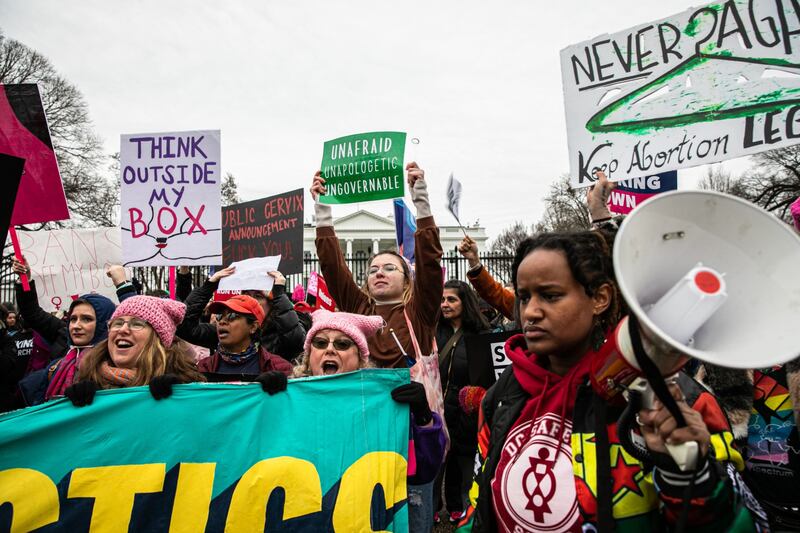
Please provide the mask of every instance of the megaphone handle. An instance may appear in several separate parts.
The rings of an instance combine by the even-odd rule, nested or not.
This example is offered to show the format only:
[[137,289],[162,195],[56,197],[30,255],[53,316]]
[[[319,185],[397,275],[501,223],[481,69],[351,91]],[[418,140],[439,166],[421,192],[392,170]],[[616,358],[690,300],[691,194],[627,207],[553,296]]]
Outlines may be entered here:
[[658,368],[647,355],[643,346],[638,320],[635,314],[631,313],[628,318],[629,320],[629,332],[631,343],[637,363],[654,392],[656,396],[664,405],[670,413],[675,419],[678,427],[686,427],[687,423],[675,400],[669,390]]

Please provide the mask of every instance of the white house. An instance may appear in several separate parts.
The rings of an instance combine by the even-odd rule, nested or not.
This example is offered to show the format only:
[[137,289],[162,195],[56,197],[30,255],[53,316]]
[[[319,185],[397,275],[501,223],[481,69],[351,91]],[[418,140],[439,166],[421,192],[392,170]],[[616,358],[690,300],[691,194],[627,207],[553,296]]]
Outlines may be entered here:
[[[334,219],[334,226],[340,241],[341,248],[346,257],[369,257],[377,250],[396,249],[396,233],[393,215],[386,217],[364,210],[360,211]],[[457,226],[439,226],[441,242],[444,252],[453,251],[463,237],[463,231]],[[314,224],[305,223],[304,228],[304,239],[303,248],[305,257],[316,257],[316,251],[314,242],[316,229]],[[478,243],[479,250],[483,251],[487,249],[485,228],[476,225],[466,228],[467,234]]]

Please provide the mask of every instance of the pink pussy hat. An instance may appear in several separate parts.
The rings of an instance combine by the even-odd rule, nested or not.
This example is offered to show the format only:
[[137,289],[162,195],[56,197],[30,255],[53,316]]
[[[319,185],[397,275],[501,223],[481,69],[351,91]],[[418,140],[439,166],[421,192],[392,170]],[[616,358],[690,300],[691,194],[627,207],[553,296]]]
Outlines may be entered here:
[[154,330],[165,347],[171,346],[174,340],[176,329],[183,320],[186,308],[185,304],[171,300],[148,296],[134,296],[123,301],[116,309],[112,316],[111,320],[121,316],[132,316],[146,321]]
[[305,339],[304,350],[308,351],[311,343],[317,332],[327,329],[340,331],[348,336],[356,343],[361,357],[365,359],[369,357],[367,338],[372,336],[385,325],[384,319],[379,316],[362,315],[340,312],[331,312],[320,308],[312,314],[312,326]]

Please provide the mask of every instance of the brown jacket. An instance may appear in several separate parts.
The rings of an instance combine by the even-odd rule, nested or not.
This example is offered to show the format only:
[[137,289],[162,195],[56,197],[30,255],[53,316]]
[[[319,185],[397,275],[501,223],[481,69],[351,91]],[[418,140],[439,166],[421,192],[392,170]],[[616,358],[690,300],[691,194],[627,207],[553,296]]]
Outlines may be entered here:
[[[406,363],[389,330],[393,329],[407,354],[415,358],[415,352],[403,312],[404,305],[393,304],[377,306],[354,282],[352,273],[348,268],[333,227],[326,226],[316,228],[316,246],[322,272],[330,292],[341,311],[365,315],[381,315],[388,325],[375,336],[368,339],[370,354],[375,363],[381,367],[405,367]],[[443,291],[443,280],[441,267],[442,249],[439,239],[439,231],[432,216],[418,219],[415,237],[415,272],[412,299],[406,307],[406,311],[416,334],[422,355],[431,354],[435,333],[435,325]]]
[[512,291],[506,288],[489,274],[485,267],[481,265],[478,269],[468,271],[468,278],[478,294],[482,298],[504,316],[510,320],[514,320],[514,295]]

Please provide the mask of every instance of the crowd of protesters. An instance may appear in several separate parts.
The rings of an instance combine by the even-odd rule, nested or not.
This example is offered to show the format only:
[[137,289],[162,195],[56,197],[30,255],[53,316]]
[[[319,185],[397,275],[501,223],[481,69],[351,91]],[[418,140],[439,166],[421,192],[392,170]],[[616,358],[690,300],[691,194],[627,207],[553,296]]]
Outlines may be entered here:
[[[795,362],[775,368],[735,371],[703,364],[679,373],[668,388],[687,424],[680,427],[670,407],[659,401],[635,414],[638,449],[628,449],[630,428],[622,423],[626,402],[609,400],[592,386],[592,369],[618,348],[617,325],[626,320],[627,308],[617,288],[611,256],[619,221],[606,210],[606,199],[612,187],[602,175],[587,197],[593,227],[579,232],[534,234],[520,244],[513,261],[510,287],[492,277],[479,261],[477,243],[465,236],[458,249],[469,263],[468,282],[442,279],[442,249],[429,202],[425,172],[412,162],[406,166],[408,186],[416,209],[415,265],[393,250],[374,250],[363,287],[355,283],[335,232],[330,206],[315,202],[317,256],[338,311],[315,310],[289,299],[281,272],[263,273],[275,281],[271,292],[249,291],[223,301],[212,300],[220,280],[235,271],[223,267],[194,289],[186,267],[178,271],[177,300],[140,293],[119,265],[107,272],[117,289],[117,302],[94,293],[73,300],[63,321],[39,307],[35,278],[26,292],[18,283],[15,304],[0,305],[0,412],[67,397],[78,408],[92,403],[98,390],[146,385],[157,401],[169,397],[175,384],[203,381],[253,381],[270,395],[283,393],[292,378],[338,374],[366,368],[411,368],[412,382],[394,389],[391,399],[408,406],[416,469],[408,475],[409,530],[427,533],[442,516],[464,531],[739,531],[800,531],[800,442],[797,419],[800,408],[800,366]],[[476,356],[466,348],[472,339],[488,333],[517,330],[505,343],[505,355],[512,362],[497,379],[490,354]],[[670,457],[667,446],[696,442],[700,453],[694,468],[685,472]],[[310,190],[315,199],[326,192],[325,179],[316,172]],[[785,392],[778,403],[766,401],[765,381]],[[32,274],[23,257],[14,260],[13,269],[19,276]],[[800,232],[800,199],[794,211]]]

